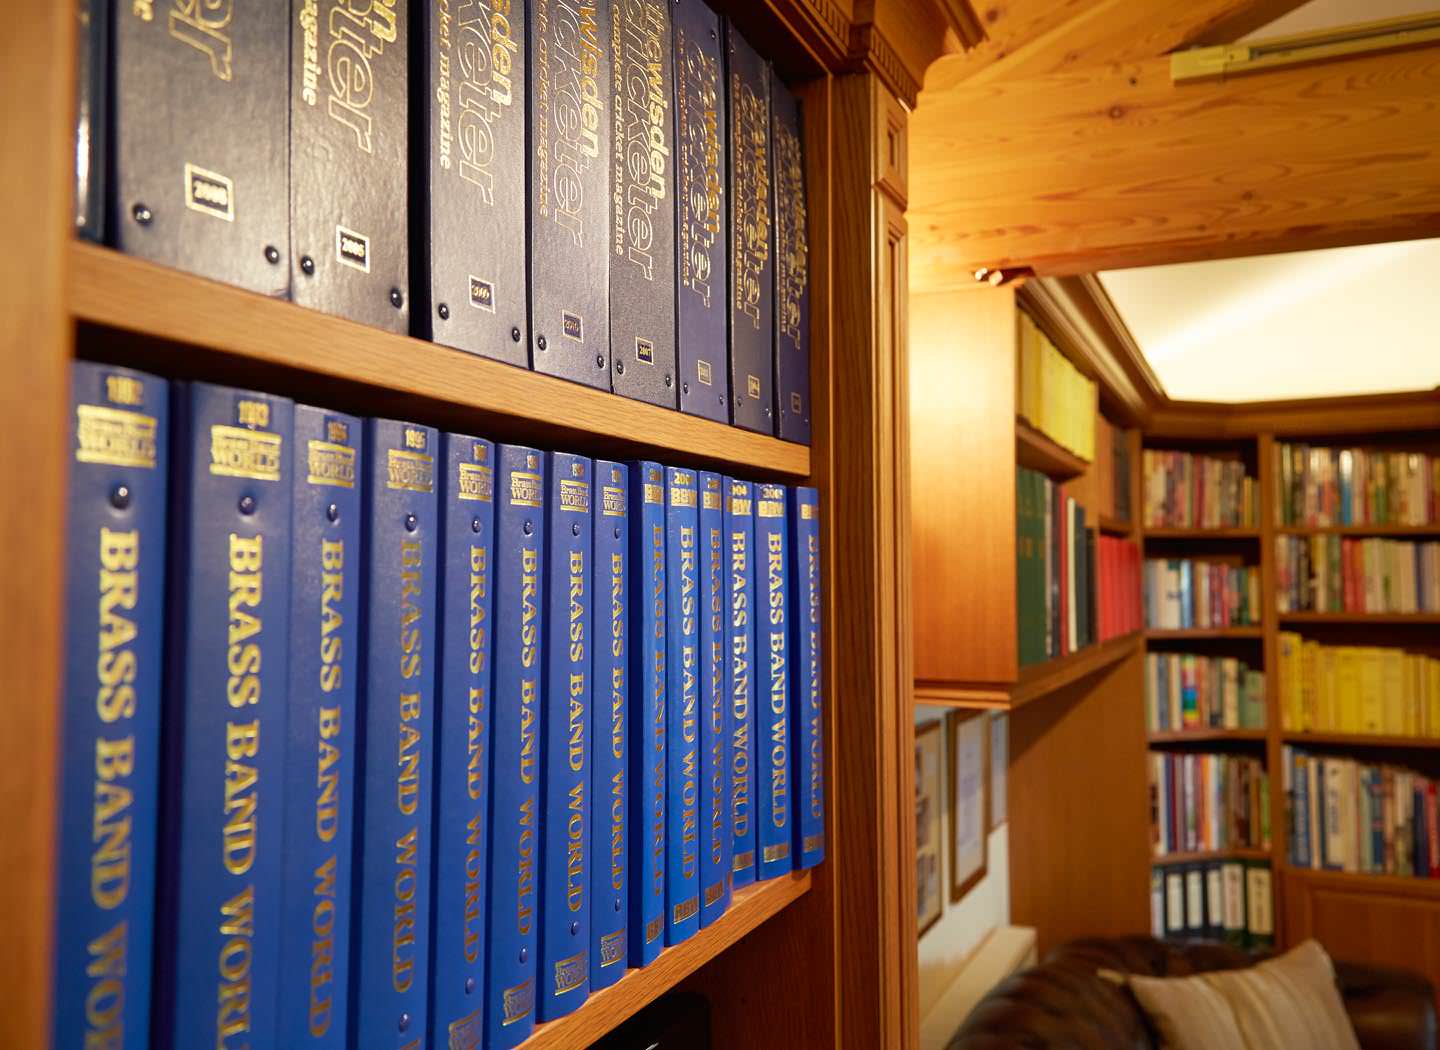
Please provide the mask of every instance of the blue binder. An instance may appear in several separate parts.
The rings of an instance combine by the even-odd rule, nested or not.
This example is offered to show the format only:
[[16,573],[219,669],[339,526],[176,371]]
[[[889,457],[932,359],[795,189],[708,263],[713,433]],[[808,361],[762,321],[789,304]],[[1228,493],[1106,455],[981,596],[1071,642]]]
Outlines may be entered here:
[[712,472],[699,473],[699,615],[701,788],[700,793],[701,857],[700,874],[701,905],[700,926],[705,928],[725,913],[730,903],[731,835],[729,818],[727,738],[729,725],[726,683],[726,628],[728,596],[724,531],[724,478]]
[[792,593],[791,614],[792,671],[792,739],[794,743],[794,832],[792,845],[796,868],[813,867],[825,858],[825,779],[823,709],[821,562],[818,491],[807,486],[790,489]]
[[757,879],[768,879],[792,870],[793,860],[791,848],[792,770],[789,701],[791,671],[787,614],[789,609],[786,495],[785,486],[766,484],[756,486],[755,535],[757,554],[757,594],[762,612],[757,632],[758,658],[764,670],[758,677],[763,684],[757,708],[758,800],[757,848],[759,852]]
[[699,798],[700,786],[699,695],[701,670],[698,649],[699,592],[697,479],[694,470],[666,467],[667,657],[667,750],[665,922],[667,947],[684,941],[699,929]]
[[731,833],[732,887],[737,889],[754,882],[756,875],[756,825],[755,740],[756,722],[754,700],[756,631],[755,624],[755,574],[754,485],[746,481],[727,479],[724,522],[727,557],[728,610],[726,624],[726,686],[729,740],[728,815]]

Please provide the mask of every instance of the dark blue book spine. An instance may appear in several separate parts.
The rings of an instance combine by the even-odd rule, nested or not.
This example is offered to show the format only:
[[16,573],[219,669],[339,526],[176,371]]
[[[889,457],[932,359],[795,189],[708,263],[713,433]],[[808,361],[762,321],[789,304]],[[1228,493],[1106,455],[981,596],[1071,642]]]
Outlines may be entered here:
[[757,485],[756,500],[757,597],[763,580],[764,593],[757,637],[764,695],[757,712],[758,784],[758,811],[757,846],[759,853],[757,879],[767,879],[792,870],[793,862],[791,847],[792,763],[789,723],[790,663],[788,618],[789,605],[786,492],[783,485]]
[[439,642],[436,717],[433,893],[431,904],[432,941],[429,1019],[431,1045],[478,1050],[483,1036],[485,907],[488,870],[488,815],[490,796],[490,747],[493,613],[494,445],[486,440],[454,433],[441,436]]
[[793,678],[792,723],[795,786],[793,847],[796,868],[814,867],[825,858],[825,779],[823,709],[821,563],[818,491],[807,486],[790,489],[789,519],[791,524],[791,573],[792,603],[790,607]]
[[798,100],[771,69],[772,148],[774,168],[775,244],[774,349],[778,434],[782,439],[809,444],[811,434],[810,389],[808,227],[801,106]]
[[755,767],[754,655],[755,649],[755,577],[754,484],[728,478],[724,523],[727,560],[726,687],[729,743],[728,816],[731,831],[732,887],[739,888],[754,883],[756,872]]
[[79,362],[72,370],[72,446],[66,543],[66,619],[58,853],[53,1016],[55,1046],[143,1046],[149,1037],[159,778],[169,403],[167,383],[153,375]]
[[177,461],[171,546],[169,628],[161,798],[164,859],[157,901],[162,901],[152,1042],[159,1047],[276,1045],[284,799],[284,767],[289,650],[292,402],[284,398],[204,384],[176,386],[171,448]]
[[723,422],[729,422],[729,373],[726,356],[728,297],[726,280],[729,242],[726,221],[726,89],[722,62],[719,19],[702,0],[672,0],[675,87],[676,265],[677,360],[681,411]]
[[361,423],[356,418],[309,406],[295,406],[295,440],[290,451],[292,499],[289,697],[285,767],[287,810],[284,835],[283,880],[284,917],[281,930],[279,1030],[280,1046],[341,1050],[347,1045],[348,991],[355,783],[357,694],[356,672],[359,648]]
[[500,445],[497,454],[499,484],[496,516],[494,682],[491,743],[492,758],[490,854],[487,918],[485,1044],[492,1048],[511,1048],[522,1042],[533,1031],[538,930],[536,926],[539,786],[539,724],[542,704],[541,649],[545,464],[542,452],[521,446]]
[[109,95],[110,71],[109,29],[112,5],[106,0],[79,0],[76,9],[79,21],[76,37],[76,65],[75,212],[77,233],[92,241],[103,242],[105,235],[105,207],[108,182]]
[[545,615],[541,774],[540,985],[537,1020],[548,1021],[574,1011],[589,995],[590,895],[591,689],[591,598],[593,549],[592,460],[565,452],[547,454]]
[[730,902],[731,839],[729,817],[727,745],[729,721],[725,684],[727,599],[724,518],[724,479],[714,472],[699,473],[699,591],[700,725],[701,927],[708,926],[726,912]]
[[630,561],[629,499],[628,468],[621,463],[597,459],[594,472],[595,482],[593,620],[595,630],[592,669],[594,744],[591,755],[595,823],[592,833],[591,987],[594,991],[614,983],[627,969],[629,779],[628,774]]
[[728,82],[728,127],[729,300],[731,423],[766,434],[774,434],[774,209],[770,122],[770,77],[768,65],[727,19],[726,24],[726,66]]
[[700,798],[699,681],[701,671],[698,648],[699,596],[697,478],[693,470],[666,467],[667,645],[667,755],[665,916],[667,946],[682,942],[699,929]]
[[629,963],[641,967],[657,959],[664,946],[665,914],[667,740],[667,563],[664,468],[653,462],[639,462],[631,465],[630,504],[632,574],[630,677],[635,700],[630,721],[629,747],[630,793],[630,890]]
[[432,840],[433,826],[437,578],[440,525],[434,470],[439,438],[435,429],[391,420],[369,419],[365,423],[363,532],[365,584],[362,633],[364,641],[358,750],[357,860],[353,936],[355,963],[350,1015],[355,1050],[421,1047],[427,1027]]

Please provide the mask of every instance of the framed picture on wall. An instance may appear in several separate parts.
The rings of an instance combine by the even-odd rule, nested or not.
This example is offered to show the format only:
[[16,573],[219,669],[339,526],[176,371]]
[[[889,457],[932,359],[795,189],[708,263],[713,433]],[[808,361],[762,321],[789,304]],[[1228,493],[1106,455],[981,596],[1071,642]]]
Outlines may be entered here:
[[990,783],[989,821],[987,830],[993,830],[1008,821],[1007,798],[1008,742],[1008,714],[993,712],[990,716],[990,740],[989,759],[991,772]]
[[940,721],[936,721],[915,727],[915,806],[916,828],[917,916],[919,934],[923,935],[941,916],[943,909],[942,863],[942,815],[944,785],[942,776],[943,742]]
[[987,824],[989,817],[990,764],[989,759],[990,719],[984,711],[958,712],[947,715],[950,807],[950,901],[958,901],[985,876],[987,862]]

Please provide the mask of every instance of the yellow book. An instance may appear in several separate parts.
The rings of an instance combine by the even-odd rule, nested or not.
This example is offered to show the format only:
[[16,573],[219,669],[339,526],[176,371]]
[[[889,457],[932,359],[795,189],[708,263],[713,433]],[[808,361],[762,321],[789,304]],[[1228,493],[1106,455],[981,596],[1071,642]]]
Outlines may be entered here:
[[1361,723],[1359,732],[1378,734],[1384,732],[1382,669],[1381,650],[1369,647],[1359,649],[1359,686]]
[[1301,714],[1300,723],[1303,731],[1322,731],[1325,727],[1320,724],[1317,700],[1317,666],[1320,645],[1316,642],[1311,640],[1304,640],[1301,646]]
[[1336,666],[1337,648],[1332,646],[1319,646],[1317,652],[1316,682],[1319,719],[1319,729],[1326,732],[1342,732],[1338,708],[1336,685]]
[[1414,729],[1407,724],[1408,709],[1404,699],[1404,651],[1387,647],[1381,650],[1381,682],[1384,732],[1389,735],[1402,735],[1413,734]]
[[1360,673],[1361,652],[1354,647],[1342,646],[1335,649],[1336,678],[1335,689],[1339,708],[1338,724],[1341,731],[1347,733],[1363,732],[1364,721],[1362,714]]
[[1429,724],[1432,736],[1440,736],[1440,659],[1426,658],[1427,693],[1427,705],[1430,715],[1430,720]]
[[1424,707],[1423,686],[1423,655],[1411,653],[1404,653],[1404,681],[1405,703],[1408,714],[1407,719],[1411,726],[1411,734],[1417,736],[1427,736],[1427,712]]
[[1297,731],[1301,729],[1300,647],[1303,641],[1298,633],[1281,631],[1278,636],[1279,666],[1279,700],[1282,728],[1288,731]]

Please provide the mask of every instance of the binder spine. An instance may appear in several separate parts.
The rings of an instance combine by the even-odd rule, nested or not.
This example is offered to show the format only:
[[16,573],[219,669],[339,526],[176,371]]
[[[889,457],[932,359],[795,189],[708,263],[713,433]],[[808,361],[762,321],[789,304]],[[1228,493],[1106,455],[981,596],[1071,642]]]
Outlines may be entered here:
[[700,795],[701,856],[700,877],[701,905],[700,925],[704,928],[723,915],[730,903],[731,842],[728,799],[728,706],[725,686],[727,597],[724,516],[724,479],[714,472],[699,473],[699,614],[700,742],[701,760]]
[[541,766],[542,806],[541,831],[540,992],[538,1020],[547,1021],[570,1013],[589,996],[590,898],[592,688],[590,676],[594,638],[591,627],[591,593],[593,567],[592,460],[563,452],[547,456],[546,561],[544,653],[545,667]]
[[774,168],[775,242],[774,351],[778,436],[791,441],[810,444],[810,379],[808,219],[800,102],[771,70],[772,147]]
[[496,1048],[512,1048],[528,1037],[534,1026],[538,893],[539,726],[542,703],[541,631],[543,619],[545,461],[539,450],[503,444],[498,449],[499,480],[496,523],[494,681],[491,746],[492,761],[489,900],[487,906],[487,983],[485,1015],[485,1045]]
[[434,429],[391,420],[368,419],[365,426],[364,565],[366,575],[363,636],[365,641],[358,751],[358,858],[354,931],[356,969],[350,1024],[357,1050],[421,1047],[427,1026],[433,836],[434,749],[439,508],[434,471],[439,436]]
[[667,661],[667,752],[665,921],[666,945],[679,944],[699,930],[700,804],[700,721],[699,698],[701,668],[698,649],[699,596],[697,478],[693,470],[666,467],[666,531],[668,656]]
[[629,901],[629,812],[628,735],[630,723],[629,621],[631,601],[629,503],[629,469],[621,463],[598,459],[595,463],[593,624],[595,632],[592,671],[594,715],[592,797],[595,819],[592,831],[591,949],[590,972],[592,991],[611,985],[626,972]]
[[430,1043],[465,1050],[476,1050],[482,1043],[485,976],[485,905],[489,862],[490,750],[494,572],[495,488],[495,446],[488,440],[449,432],[441,436],[439,613],[437,666],[433,888],[430,915],[432,944],[429,1011]]
[[632,578],[630,674],[635,702],[632,708],[629,737],[630,807],[629,953],[631,965],[645,966],[659,956],[665,945],[665,890],[667,843],[666,817],[668,748],[667,729],[668,640],[667,603],[667,558],[664,468],[652,461],[631,464],[630,499]]
[[757,736],[759,788],[757,847],[759,854],[757,878],[763,880],[788,872],[794,864],[791,850],[792,768],[789,704],[791,670],[788,621],[789,603],[786,497],[784,485],[758,485],[756,495],[757,596],[764,581],[763,611],[757,633],[758,655],[766,671],[760,676],[765,692],[757,707]]
[[795,684],[792,697],[792,739],[794,743],[794,853],[796,868],[813,867],[825,858],[825,779],[823,709],[821,565],[818,491],[807,486],[790,489],[789,517],[792,526],[791,585],[794,589],[791,606],[792,680]]
[[154,978],[159,986],[151,1040],[164,1049],[188,1045],[198,1036],[220,1044],[244,1036],[257,1045],[273,1045],[277,1035],[278,953],[280,940],[284,754],[288,679],[291,491],[288,454],[293,437],[293,404],[286,398],[194,383],[175,388],[173,446],[177,462],[168,618],[170,663],[166,685],[162,786],[162,884],[156,898],[171,904],[159,913],[165,931]]
[[754,701],[756,628],[755,623],[755,552],[754,505],[755,487],[751,482],[727,479],[724,527],[726,536],[728,607],[726,626],[726,692],[729,741],[728,814],[731,834],[732,886],[737,889],[754,882],[756,874],[756,719]]
[[[68,500],[66,612],[58,844],[53,1016],[55,1046],[142,1045],[148,1040],[160,770],[162,661],[169,442],[169,391],[164,380],[138,372],[81,362],[72,367],[72,440]],[[92,1014],[86,1003],[111,1004]]]
[[361,582],[361,422],[356,418],[310,406],[295,406],[295,439],[289,452],[292,474],[290,676],[285,766],[287,810],[284,826],[283,888],[284,914],[281,928],[279,1034],[282,1046],[321,1050],[343,1050],[347,1042],[353,835],[354,830],[359,602]]

